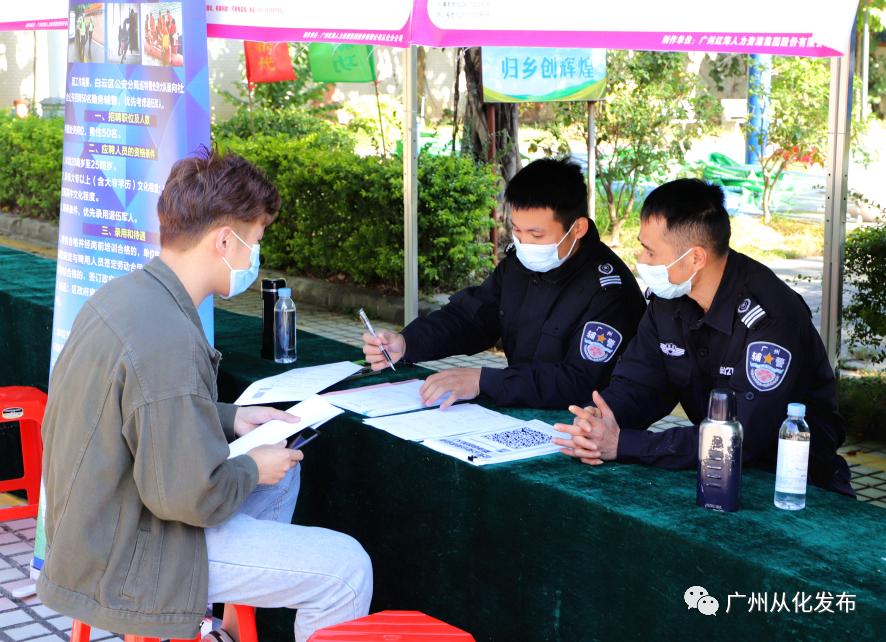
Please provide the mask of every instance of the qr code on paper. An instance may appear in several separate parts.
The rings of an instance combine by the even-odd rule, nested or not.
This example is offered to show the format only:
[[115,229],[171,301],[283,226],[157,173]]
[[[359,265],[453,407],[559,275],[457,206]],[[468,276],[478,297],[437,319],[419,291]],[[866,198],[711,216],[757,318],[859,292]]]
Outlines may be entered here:
[[460,449],[461,449],[469,453],[472,457],[479,458],[488,458],[492,452],[479,446],[459,439],[444,439],[440,442]]
[[486,439],[499,443],[512,449],[525,449],[550,444],[551,438],[548,434],[529,428],[523,427],[521,428],[485,435]]

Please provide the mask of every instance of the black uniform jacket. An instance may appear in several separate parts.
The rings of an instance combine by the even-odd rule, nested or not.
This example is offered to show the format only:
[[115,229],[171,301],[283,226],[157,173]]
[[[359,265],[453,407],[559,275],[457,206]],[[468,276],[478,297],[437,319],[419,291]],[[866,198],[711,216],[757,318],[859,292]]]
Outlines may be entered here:
[[[722,280],[707,314],[687,296],[669,300],[652,297],[634,338],[615,369],[609,387],[601,394],[612,409],[621,429],[617,460],[671,468],[691,468],[697,466],[698,424],[706,417],[709,394],[713,388],[731,388],[736,394],[738,418],[744,429],[743,463],[774,471],[777,453],[778,432],[790,402],[805,403],[811,433],[809,482],[852,496],[847,463],[835,452],[846,436],[843,420],[836,412],[836,378],[805,302],[767,267],[735,251],[730,251]],[[679,401],[695,427],[654,432],[644,430],[671,411]]]
[[412,362],[434,360],[457,354],[473,354],[490,348],[501,338],[508,361],[507,368],[482,368],[479,391],[501,406],[523,406],[539,408],[562,408],[589,398],[592,391],[607,386],[613,366],[633,335],[646,304],[630,270],[601,240],[593,224],[574,255],[558,268],[544,273],[531,271],[523,267],[512,248],[483,284],[456,292],[445,307],[410,323],[403,331],[407,347],[405,359]]

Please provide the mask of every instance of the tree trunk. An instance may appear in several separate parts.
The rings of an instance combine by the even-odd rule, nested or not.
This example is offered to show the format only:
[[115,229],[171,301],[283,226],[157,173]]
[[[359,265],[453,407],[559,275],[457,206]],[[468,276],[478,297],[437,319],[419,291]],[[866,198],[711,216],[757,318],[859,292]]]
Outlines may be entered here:
[[492,104],[494,111],[494,140],[490,140],[490,133],[487,126],[487,104],[483,102],[481,58],[479,46],[464,50],[464,67],[466,82],[466,104],[464,118],[464,134],[467,142],[462,149],[470,149],[475,159],[479,161],[487,161],[490,156],[490,143],[494,143],[494,160],[497,171],[505,181],[509,181],[520,169],[520,157],[517,143],[518,113],[516,104]]
[[609,245],[613,247],[617,247],[621,245],[620,240],[620,233],[623,223],[623,219],[619,218],[617,207],[615,200],[608,200],[608,205],[610,225],[609,235],[610,239]]
[[[507,183],[520,170],[520,158],[517,141],[518,113],[516,104],[488,104],[483,102],[481,55],[479,46],[464,50],[464,69],[466,81],[466,103],[463,127],[464,135],[462,150],[470,150],[477,162],[492,162],[497,173]],[[490,235],[497,261],[499,249],[509,242],[509,236],[504,228],[500,205],[490,214],[496,223]],[[491,108],[491,118],[487,120],[488,108]],[[489,122],[494,125],[490,136]]]
[[761,199],[761,203],[763,214],[763,223],[767,225],[771,224],[771,218],[770,203],[774,184],[769,180],[764,180],[764,186]]

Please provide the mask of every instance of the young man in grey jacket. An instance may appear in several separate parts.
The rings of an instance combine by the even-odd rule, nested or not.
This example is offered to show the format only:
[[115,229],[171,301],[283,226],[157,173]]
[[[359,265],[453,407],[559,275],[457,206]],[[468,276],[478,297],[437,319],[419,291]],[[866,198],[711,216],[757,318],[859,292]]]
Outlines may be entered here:
[[[92,625],[116,632],[168,638],[195,637],[208,601],[297,609],[295,639],[305,641],[316,629],[367,614],[371,597],[373,572],[363,547],[345,534],[290,524],[298,492],[301,452],[279,445],[259,447],[230,460],[227,442],[274,418],[294,422],[298,419],[272,408],[233,406],[217,402],[216,378],[220,354],[207,343],[196,308],[211,294],[229,297],[244,291],[257,276],[260,238],[280,207],[279,193],[256,168],[238,156],[207,151],[176,163],[158,201],[162,253],[142,269],[109,282],[84,304],[53,371],[43,429],[47,551],[37,593],[48,607]],[[226,614],[224,628],[236,637],[233,616]]]

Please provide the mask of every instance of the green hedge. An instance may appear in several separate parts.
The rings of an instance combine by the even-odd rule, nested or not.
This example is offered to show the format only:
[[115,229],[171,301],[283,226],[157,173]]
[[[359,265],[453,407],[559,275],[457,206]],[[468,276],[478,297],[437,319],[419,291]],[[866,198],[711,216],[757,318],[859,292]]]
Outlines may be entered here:
[[[403,230],[402,161],[397,158],[362,157],[353,152],[354,142],[348,131],[323,119],[293,110],[257,110],[249,114],[241,112],[213,129],[217,141],[260,166],[281,191],[283,205],[280,217],[264,236],[263,253],[267,266],[322,278],[337,277],[356,284],[398,290],[403,286]],[[419,166],[419,277],[423,291],[454,289],[481,279],[492,266],[492,246],[487,240],[498,184],[490,169],[467,158],[421,155]],[[0,168],[0,207],[22,215],[58,220],[60,194],[63,120],[16,119],[3,115],[0,119],[0,153],[6,161]]]
[[273,109],[261,108],[250,110],[240,108],[228,119],[211,127],[213,140],[233,138],[246,139],[256,135],[285,135],[292,139],[302,139],[311,135],[314,143],[329,148],[353,150],[355,145],[355,138],[347,129],[328,120],[309,113],[302,109],[296,108]]
[[[262,245],[266,266],[321,278],[340,277],[359,285],[401,288],[403,277],[403,221],[402,160],[395,158],[362,157],[348,150],[322,148],[311,135],[296,142],[285,136],[254,136],[248,139],[228,139],[219,143],[224,148],[236,152],[261,167],[282,193],[282,210],[276,222],[266,231]],[[487,167],[478,165],[468,158],[422,156],[419,162],[419,277],[422,289],[453,289],[482,278],[492,266],[492,245],[485,239],[491,226],[490,216],[498,189],[496,178]]]
[[853,346],[863,346],[869,354],[862,355],[876,362],[886,361],[886,349],[883,344],[886,340],[886,222],[882,222],[875,226],[857,229],[847,239],[845,250],[845,276],[857,289],[852,301],[844,310],[844,318],[847,322],[849,339]]
[[3,161],[0,165],[0,208],[25,216],[57,220],[60,200],[62,161],[63,119],[41,119],[34,116],[21,119],[3,113],[0,117],[0,157]]
[[882,442],[886,441],[886,416],[883,411],[883,401],[886,397],[886,372],[867,372],[856,376],[842,376],[838,383],[839,411],[846,421],[848,431],[851,436],[861,439]]

